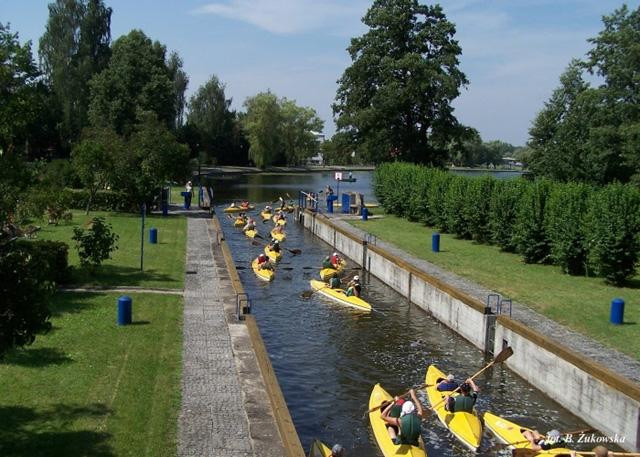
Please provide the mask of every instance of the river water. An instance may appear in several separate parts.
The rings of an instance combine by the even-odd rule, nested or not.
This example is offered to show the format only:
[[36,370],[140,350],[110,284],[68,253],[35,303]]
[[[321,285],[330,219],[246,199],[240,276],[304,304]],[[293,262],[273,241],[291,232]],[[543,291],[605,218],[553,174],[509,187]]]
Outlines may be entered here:
[[[254,245],[222,213],[222,205],[217,210],[247,294],[252,300],[253,310],[295,425],[303,445],[307,451],[313,438],[318,438],[330,445],[339,441],[347,450],[349,457],[381,456],[367,418],[363,419],[373,384],[379,383],[392,394],[423,383],[428,364],[435,364],[445,372],[467,377],[481,369],[487,361],[482,352],[402,297],[375,277],[365,275],[364,297],[377,310],[369,314],[341,306],[317,294],[307,301],[300,297],[301,292],[309,289],[309,279],[317,279],[321,259],[332,252],[332,248],[292,221],[287,224],[285,247],[302,249],[302,255],[296,256],[285,254],[272,283],[258,281],[249,264],[263,249]],[[477,406],[480,412],[491,411],[523,425],[546,431],[552,428],[567,430],[587,428],[583,422],[507,369],[498,365],[476,379],[481,391]],[[330,178],[328,172],[302,175],[251,175],[231,185],[225,180],[214,191],[219,202],[247,198],[254,202],[273,201],[283,193],[296,194],[300,188],[317,191],[325,186]],[[472,455],[447,432],[434,415],[423,423],[423,434],[430,457]],[[479,456],[496,455],[495,440],[486,432]],[[357,172],[359,191],[369,195],[370,172]],[[267,235],[272,225],[258,223],[260,232]],[[423,392],[420,396],[426,404]]]

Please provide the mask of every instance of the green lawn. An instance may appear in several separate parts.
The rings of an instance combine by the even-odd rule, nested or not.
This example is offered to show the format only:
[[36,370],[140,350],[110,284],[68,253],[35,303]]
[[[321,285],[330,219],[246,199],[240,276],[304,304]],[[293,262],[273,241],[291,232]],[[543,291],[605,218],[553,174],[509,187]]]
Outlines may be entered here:
[[33,345],[25,349],[11,351],[0,364],[0,453],[3,457],[16,456],[174,456],[176,452],[177,419],[180,403],[181,350],[182,344],[182,297],[132,294],[134,325],[123,327],[116,326],[116,294],[57,294],[54,305],[53,330],[46,335],[38,337]]
[[[136,286],[175,288],[182,289],[184,282],[186,235],[186,218],[182,216],[150,216],[145,219],[144,272],[140,272],[141,219],[138,214],[91,212],[89,216],[80,211],[74,211],[72,221],[55,226],[43,226],[38,238],[64,241],[69,244],[69,264],[73,266],[72,283],[77,286]],[[109,260],[105,261],[93,277],[80,266],[74,242],[71,238],[73,234],[73,227],[82,226],[92,217],[97,215],[104,216],[119,236],[118,249]],[[150,227],[158,228],[158,244],[154,245],[148,243]]]
[[[460,240],[451,235],[441,234],[441,252],[436,254],[431,251],[431,234],[436,230],[386,214],[384,218],[365,221],[350,221],[353,225],[389,242],[419,258],[426,260],[498,292],[507,297],[529,305],[545,315],[578,331],[640,360],[640,277],[636,277],[628,287],[619,288],[606,285],[601,278],[574,277],[562,273],[558,267],[524,264],[519,255],[501,252],[497,247],[478,244],[468,240]],[[614,296],[625,299],[625,324],[620,326],[609,324],[610,301]]]

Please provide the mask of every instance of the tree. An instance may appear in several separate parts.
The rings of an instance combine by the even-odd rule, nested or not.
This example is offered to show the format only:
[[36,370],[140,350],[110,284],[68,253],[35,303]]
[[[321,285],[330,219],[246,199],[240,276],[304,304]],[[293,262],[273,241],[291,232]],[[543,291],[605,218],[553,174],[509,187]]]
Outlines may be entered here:
[[47,331],[51,328],[49,302],[55,290],[54,284],[45,278],[43,272],[47,270],[42,256],[34,256],[25,248],[14,243],[0,244],[0,295],[2,299],[0,303],[0,359],[10,348],[21,347],[31,344],[35,339],[36,334]]
[[286,159],[288,165],[297,165],[302,163],[308,158],[318,153],[320,146],[314,132],[322,132],[324,125],[323,121],[318,117],[314,109],[307,107],[300,107],[292,100],[283,99],[280,104],[282,113],[283,123],[282,129],[283,135],[283,146]]
[[232,100],[225,97],[225,86],[214,74],[204,85],[200,86],[197,92],[189,100],[188,124],[194,128],[197,133],[200,151],[204,151],[211,158],[215,158],[217,163],[224,164],[238,163],[241,158],[237,156],[243,153],[239,149],[236,134],[236,115],[230,108]]
[[102,189],[107,185],[112,167],[112,159],[107,150],[107,145],[103,142],[96,141],[91,139],[85,139],[73,148],[71,156],[73,166],[75,171],[89,195],[86,208],[86,214],[88,214],[90,209],[91,204],[98,190]]
[[117,249],[117,243],[119,236],[113,232],[110,224],[106,223],[104,217],[94,217],[91,221],[87,230],[77,226],[73,230],[74,234],[71,239],[76,241],[76,247],[81,265],[86,268],[92,273],[101,265],[103,261],[111,258],[111,253]]
[[282,130],[282,115],[276,94],[266,92],[247,99],[243,104],[247,111],[243,119],[243,127],[250,145],[249,156],[256,166],[263,168],[272,164],[284,162]]
[[175,127],[176,111],[176,95],[171,73],[165,61],[166,47],[156,41],[152,42],[141,30],[135,30],[117,39],[113,45],[111,58],[106,69],[92,78],[90,82],[90,94],[89,117],[93,126],[113,128],[118,134],[129,136],[135,128],[138,112],[153,112],[160,121],[169,128]]
[[77,138],[88,122],[87,113],[89,101],[89,80],[106,67],[110,56],[110,42],[111,38],[110,25],[112,9],[105,6],[103,0],[57,0],[49,5],[49,16],[45,32],[40,40],[39,53],[45,75],[52,90],[60,117],[60,135],[66,148]]
[[336,116],[338,130],[351,132],[358,150],[374,163],[398,158],[404,160],[440,166],[446,162],[448,144],[462,132],[450,104],[468,82],[464,73],[458,68],[461,49],[454,37],[455,27],[446,17],[440,5],[430,6],[419,4],[417,0],[375,0],[362,20],[369,29],[363,36],[352,39],[348,49],[352,63],[341,76],[333,110]]
[[177,129],[181,127],[184,123],[184,113],[186,102],[186,98],[185,93],[189,82],[189,78],[183,69],[183,62],[179,55],[175,52],[172,52],[167,63],[167,66],[173,83],[175,95],[175,123],[174,128]]
[[41,108],[39,96],[39,78],[40,74],[33,60],[30,41],[20,45],[17,33],[12,33],[9,25],[0,24],[0,61],[2,65],[0,72],[0,150],[4,154],[11,154],[17,145],[27,140],[28,134],[31,130]]

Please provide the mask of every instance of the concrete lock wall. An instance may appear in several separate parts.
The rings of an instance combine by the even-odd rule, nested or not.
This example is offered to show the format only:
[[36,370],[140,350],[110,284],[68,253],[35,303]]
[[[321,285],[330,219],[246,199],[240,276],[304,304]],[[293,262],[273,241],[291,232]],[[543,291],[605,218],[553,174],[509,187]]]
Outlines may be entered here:
[[640,390],[637,385],[611,372],[604,367],[564,348],[557,343],[527,328],[523,324],[508,318],[501,316],[497,320],[495,334],[495,351],[499,351],[508,345],[513,348],[514,354],[505,362],[508,367],[588,423],[610,437],[624,438],[624,442],[617,442],[619,446],[629,450],[638,450],[640,446]]
[[485,314],[484,304],[474,297],[469,296],[386,251],[376,246],[369,245],[353,233],[335,225],[330,219],[324,216],[306,212],[304,216],[304,226],[317,236],[366,269],[388,285],[482,350],[490,349],[497,354],[506,346],[511,346],[515,354],[506,361],[509,368],[562,405],[608,436],[625,437],[623,442],[616,443],[622,448],[633,451],[640,449],[640,387],[600,365],[573,352],[522,324],[507,317]]

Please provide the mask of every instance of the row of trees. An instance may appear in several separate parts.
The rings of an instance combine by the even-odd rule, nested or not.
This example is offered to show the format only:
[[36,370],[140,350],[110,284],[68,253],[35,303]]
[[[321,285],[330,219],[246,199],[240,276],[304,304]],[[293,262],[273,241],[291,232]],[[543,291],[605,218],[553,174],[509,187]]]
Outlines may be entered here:
[[634,276],[640,252],[640,191],[634,186],[617,183],[598,188],[582,183],[559,183],[544,179],[529,181],[524,179],[498,180],[491,177],[472,178],[456,175],[445,171],[400,162],[384,164],[376,169],[374,189],[377,197],[388,212],[420,222],[465,239],[472,239],[481,243],[495,244],[505,251],[520,253],[526,263],[547,263],[559,265],[565,273],[577,275],[599,275],[612,284],[621,285]]

